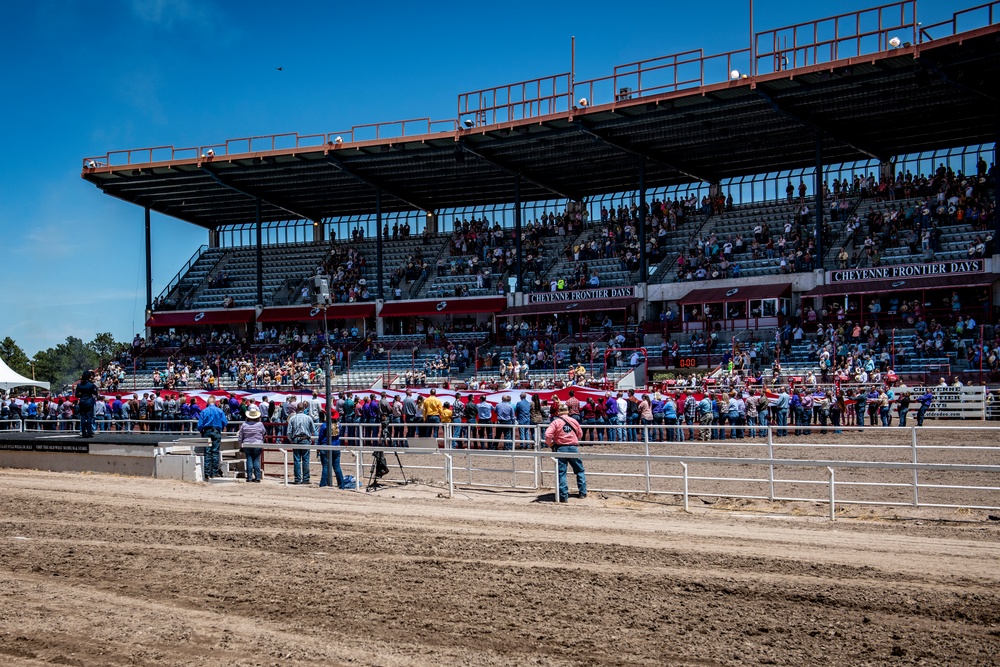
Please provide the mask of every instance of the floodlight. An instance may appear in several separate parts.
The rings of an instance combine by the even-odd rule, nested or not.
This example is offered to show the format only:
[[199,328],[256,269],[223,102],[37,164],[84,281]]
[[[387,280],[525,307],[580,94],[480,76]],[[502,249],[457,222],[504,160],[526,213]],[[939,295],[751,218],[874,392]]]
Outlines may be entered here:
[[466,128],[472,128],[474,125],[474,121],[471,119],[466,118],[463,122]]
[[889,39],[889,45],[893,48],[899,48],[901,44],[901,41],[899,37],[893,37]]
[[96,162],[93,160],[89,160],[87,163],[87,167],[90,168],[96,168]]
[[579,99],[578,104],[581,108],[586,108],[589,106],[589,102],[587,98],[584,97]]
[[740,78],[741,74],[740,73],[737,69],[733,69],[730,73],[730,77],[732,80],[736,80]]
[[335,143],[340,146],[343,142],[343,138],[341,136],[337,136],[335,139]]
[[212,158],[210,157],[214,157],[215,153],[213,149],[209,149],[207,152],[207,157]]

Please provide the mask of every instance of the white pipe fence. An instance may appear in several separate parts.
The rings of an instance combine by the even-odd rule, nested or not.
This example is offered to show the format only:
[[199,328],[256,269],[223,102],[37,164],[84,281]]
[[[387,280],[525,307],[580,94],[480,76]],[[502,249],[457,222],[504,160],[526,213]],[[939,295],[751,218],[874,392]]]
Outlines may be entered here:
[[[832,517],[837,505],[873,505],[1000,510],[1000,428],[984,426],[862,427],[688,424],[585,424],[580,454],[554,453],[544,446],[544,425],[512,424],[443,424],[393,425],[383,440],[380,424],[341,423],[341,447],[329,448],[351,455],[359,490],[376,451],[398,454],[406,470],[439,478],[453,495],[455,487],[539,490],[556,488],[555,466],[545,464],[563,458],[578,458],[587,463],[588,488],[597,492],[679,497],[687,508],[690,496],[761,500],[829,503]],[[78,433],[78,420],[0,420],[0,430],[60,433],[60,424]],[[175,435],[184,440],[195,435],[194,422],[179,420],[157,424],[161,430],[143,432]],[[268,444],[263,449],[280,452],[286,484],[292,445]],[[838,442],[838,435],[864,433],[864,441]],[[398,466],[391,466],[387,481],[398,481]],[[314,443],[307,448],[319,451],[328,448]],[[280,435],[281,424],[274,424],[274,434]],[[225,433],[226,443],[232,443],[232,432]],[[419,430],[411,436],[406,432],[411,426]],[[808,433],[816,442],[802,439]],[[227,432],[239,427],[233,422]]]
[[[582,441],[579,454],[551,452],[544,445],[544,426],[491,424],[482,428],[497,429],[488,434],[459,431],[457,424],[432,427],[444,437],[424,438],[422,447],[393,447],[380,440],[377,423],[373,431],[342,434],[342,439],[360,444],[329,448],[351,454],[359,491],[377,451],[399,455],[408,475],[430,473],[444,482],[451,497],[456,486],[538,491],[556,488],[555,464],[559,458],[579,458],[586,463],[589,490],[598,492],[679,497],[687,508],[691,495],[717,498],[828,503],[832,519],[838,505],[873,505],[1000,510],[1000,463],[999,428],[973,426],[865,427],[874,437],[869,443],[839,443],[826,439],[815,443],[776,435],[781,426],[753,427],[762,436],[721,440],[656,441],[656,427],[637,426],[636,441],[613,439],[622,426],[588,426],[596,440]],[[936,433],[968,434],[985,444],[960,444],[967,439],[957,437],[940,444],[925,442]],[[694,432],[721,435],[721,426],[691,424],[683,428]],[[290,445],[264,447],[282,452],[286,484]],[[800,431],[817,431],[830,437],[833,428],[799,426]],[[398,466],[391,465],[387,481],[400,482]],[[310,451],[329,449],[320,445],[309,445]],[[876,434],[893,437],[875,442]],[[605,433],[613,440],[601,440]],[[726,427],[747,430],[752,427]]]

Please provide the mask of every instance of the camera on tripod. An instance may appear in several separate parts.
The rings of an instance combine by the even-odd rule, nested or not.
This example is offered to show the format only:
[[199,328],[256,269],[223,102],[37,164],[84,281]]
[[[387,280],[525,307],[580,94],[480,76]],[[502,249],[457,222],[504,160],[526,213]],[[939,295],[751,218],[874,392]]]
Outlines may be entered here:
[[[369,481],[366,491],[370,492],[376,490],[383,485],[379,483],[380,479],[389,473],[389,468],[384,451],[379,450],[372,453],[373,459],[369,477]],[[395,447],[390,437],[391,422],[389,415],[380,414],[380,426],[377,447]],[[408,483],[398,452],[393,452],[400,470],[403,486]]]

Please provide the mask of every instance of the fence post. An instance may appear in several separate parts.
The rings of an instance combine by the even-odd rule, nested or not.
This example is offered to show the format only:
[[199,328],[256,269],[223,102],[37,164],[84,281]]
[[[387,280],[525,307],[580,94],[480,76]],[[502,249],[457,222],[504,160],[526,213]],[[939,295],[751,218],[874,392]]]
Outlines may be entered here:
[[362,462],[363,454],[357,451],[353,451],[352,453],[355,459],[355,465],[356,473],[355,478],[356,480],[355,487],[356,492],[361,490],[361,481],[363,478],[363,467]]
[[453,499],[454,493],[453,466],[452,456],[449,454],[445,454],[446,463],[445,464],[445,470],[448,487],[448,497]]
[[287,488],[288,484],[288,451],[282,448],[278,450],[283,454],[283,458],[284,484]]
[[645,462],[646,492],[648,496],[651,492],[651,466],[649,458],[650,452],[648,437],[648,427],[644,427],[644,440],[646,461]]
[[774,500],[774,466],[773,462],[774,458],[773,451],[773,435],[771,423],[767,427],[767,446],[768,458],[771,462],[769,465],[769,500],[773,502]]
[[554,495],[557,503],[560,502],[559,481],[558,472],[559,458],[554,458],[552,459],[555,464]]
[[827,468],[829,475],[829,493],[830,515],[830,520],[835,522],[835,470],[831,467]]
[[683,495],[684,511],[689,512],[689,490],[688,467],[687,463],[681,462],[683,474]]
[[[911,437],[912,463],[917,464],[918,463],[917,434],[917,429],[915,425],[911,425]],[[915,507],[919,506],[918,493],[918,470],[914,464],[913,473],[913,506]]]
[[[533,457],[534,473],[534,489],[539,490],[541,479],[541,472],[540,457]],[[534,451],[536,452],[540,451],[540,443],[539,439],[540,435],[540,425],[532,425]]]

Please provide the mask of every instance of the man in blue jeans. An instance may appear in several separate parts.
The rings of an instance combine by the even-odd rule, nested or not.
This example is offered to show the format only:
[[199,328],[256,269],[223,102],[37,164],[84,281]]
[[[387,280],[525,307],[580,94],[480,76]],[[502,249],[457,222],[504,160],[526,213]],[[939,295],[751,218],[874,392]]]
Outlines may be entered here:
[[[605,406],[605,411],[608,423],[612,427],[618,424],[619,410],[618,402],[612,393],[608,392],[606,397]],[[621,441],[621,434],[619,428],[609,428],[607,431],[608,441]]]
[[922,426],[926,414],[934,398],[934,396],[928,388],[922,396],[917,399],[917,400],[920,405],[916,416],[917,422],[917,426]]
[[776,431],[775,435],[780,436],[788,436],[787,429],[781,427],[787,426],[788,413],[789,409],[790,399],[785,387],[781,387],[775,406],[776,425],[779,427]]
[[[522,392],[520,395],[520,400],[514,405],[516,422],[520,426],[530,426],[530,416],[531,404],[527,398],[527,394]],[[524,449],[529,449],[534,448],[530,442],[531,438],[531,430],[528,428],[518,428],[519,433],[518,438],[520,441],[518,447]]]
[[297,412],[288,420],[286,436],[289,442],[299,447],[293,447],[293,455],[294,485],[310,485],[310,451],[309,447],[312,443],[312,435],[314,431],[314,423],[308,412],[308,403],[304,401],[297,406]]
[[210,439],[211,444],[205,448],[204,457],[204,475],[206,479],[222,476],[221,467],[221,434],[228,424],[228,420],[223,411],[216,406],[216,396],[209,396],[207,400],[207,406],[199,415],[197,427],[202,436]]
[[511,399],[509,395],[504,395],[500,403],[496,406],[495,410],[499,426],[496,430],[496,436],[498,440],[503,440],[503,450],[509,450],[513,449],[513,435],[515,419],[515,408],[511,403]]
[[[561,404],[556,418],[552,420],[545,433],[546,444],[556,453],[579,453],[578,444],[583,434],[582,429],[578,422],[569,416],[569,407]],[[576,476],[579,499],[587,498],[587,488],[585,471],[581,458],[558,458],[558,485],[556,502],[568,503],[569,495],[567,477],[567,467],[571,466]]]

